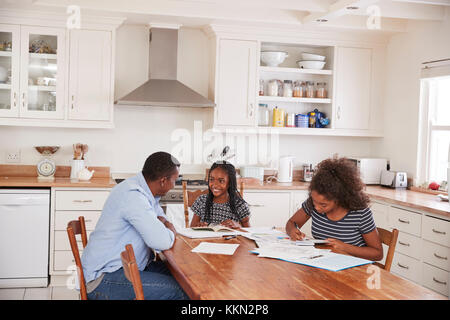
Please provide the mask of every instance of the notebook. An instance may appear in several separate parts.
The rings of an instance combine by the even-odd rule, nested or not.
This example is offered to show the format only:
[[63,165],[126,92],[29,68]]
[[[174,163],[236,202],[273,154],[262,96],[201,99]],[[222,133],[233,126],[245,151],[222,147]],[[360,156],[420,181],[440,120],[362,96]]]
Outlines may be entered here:
[[350,268],[373,263],[373,261],[368,260],[352,256],[334,253],[328,253],[328,254],[321,256],[309,258],[304,258],[288,260],[280,259],[286,261],[305,265],[309,266],[323,269],[331,271],[337,271],[344,270]]

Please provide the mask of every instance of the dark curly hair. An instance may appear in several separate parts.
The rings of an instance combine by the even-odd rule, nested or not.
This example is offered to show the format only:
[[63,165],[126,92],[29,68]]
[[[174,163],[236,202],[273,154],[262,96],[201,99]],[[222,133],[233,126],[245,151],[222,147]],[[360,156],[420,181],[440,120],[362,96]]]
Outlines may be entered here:
[[309,196],[313,190],[327,198],[329,200],[335,201],[341,207],[350,210],[357,210],[367,208],[370,203],[370,198],[364,191],[365,185],[360,178],[359,172],[356,166],[346,158],[332,158],[321,161],[317,166],[309,186]]

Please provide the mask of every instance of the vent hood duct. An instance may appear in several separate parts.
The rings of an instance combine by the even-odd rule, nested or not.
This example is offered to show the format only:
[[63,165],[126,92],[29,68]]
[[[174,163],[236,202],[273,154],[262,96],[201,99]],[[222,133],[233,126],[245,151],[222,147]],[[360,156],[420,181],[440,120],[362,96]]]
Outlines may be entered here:
[[215,103],[204,97],[177,80],[177,58],[178,30],[165,28],[151,28],[150,33],[149,58],[149,80],[114,103],[119,105],[173,107],[214,107]]

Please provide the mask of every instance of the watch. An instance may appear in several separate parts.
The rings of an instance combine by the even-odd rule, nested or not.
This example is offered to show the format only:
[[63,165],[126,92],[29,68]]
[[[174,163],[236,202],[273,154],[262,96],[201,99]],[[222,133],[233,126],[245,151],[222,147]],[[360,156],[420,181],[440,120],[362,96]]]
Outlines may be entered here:
[[37,170],[39,175],[43,177],[50,177],[54,175],[56,168],[56,166],[54,162],[48,159],[42,159],[37,165]]

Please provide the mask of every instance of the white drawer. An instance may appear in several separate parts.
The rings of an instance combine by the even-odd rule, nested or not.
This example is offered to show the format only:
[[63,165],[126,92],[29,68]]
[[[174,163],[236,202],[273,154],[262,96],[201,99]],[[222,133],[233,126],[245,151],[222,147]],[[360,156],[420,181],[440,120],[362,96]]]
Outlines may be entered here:
[[399,234],[397,242],[395,251],[417,259],[420,260],[421,258],[422,239],[413,235],[408,234],[403,232],[399,232]]
[[[68,237],[67,231],[55,231],[54,236],[55,234],[54,241],[54,250],[71,250],[70,243]],[[83,249],[81,237],[81,235],[76,235],[77,242],[80,253]],[[87,234],[88,240],[91,232],[92,231],[88,231]]]
[[[57,271],[62,271],[75,270],[75,268],[69,269],[70,266],[76,266],[75,261],[73,256],[72,251],[55,251],[54,254],[54,270]],[[80,258],[82,253],[80,251]]]
[[424,263],[423,266],[423,286],[427,287],[433,290],[446,296],[449,296],[449,291],[450,273],[448,272]]
[[423,216],[423,238],[428,240],[445,246],[450,247],[450,222],[445,220],[440,219],[428,216]]
[[412,281],[421,284],[422,268],[422,263],[414,258],[409,257],[397,252],[395,252],[391,268],[391,272],[400,276],[408,279]]
[[450,248],[433,243],[423,240],[423,261],[427,263],[445,270],[450,271]]
[[419,237],[421,236],[421,220],[422,216],[419,214],[414,212],[393,207],[390,207],[390,211],[389,218],[390,226],[399,230]]
[[106,200],[110,193],[109,191],[99,191],[95,190],[91,191],[85,190],[57,190],[55,197],[55,209],[58,210],[99,210],[101,211]]
[[56,211],[55,216],[55,230],[67,230],[67,225],[70,221],[74,220],[78,220],[78,216],[84,216],[85,220],[86,230],[94,230],[99,218],[101,214],[101,211],[88,211],[84,212],[76,211],[75,212],[69,211]]

